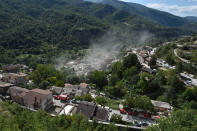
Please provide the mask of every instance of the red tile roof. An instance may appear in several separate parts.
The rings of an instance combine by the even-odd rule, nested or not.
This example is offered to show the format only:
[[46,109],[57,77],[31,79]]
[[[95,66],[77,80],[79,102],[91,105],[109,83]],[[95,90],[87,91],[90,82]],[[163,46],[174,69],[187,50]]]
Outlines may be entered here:
[[35,99],[38,100],[36,101],[40,103],[50,94],[52,94],[52,92],[45,90],[38,89],[34,89],[30,91],[23,97],[23,98],[25,102],[25,104],[32,105],[35,103]]
[[32,89],[31,91],[42,94],[47,95],[51,94],[51,91],[47,90],[37,89]]
[[83,88],[85,88],[89,85],[86,83],[80,83],[80,87]]
[[1,82],[0,80],[0,87],[10,87],[14,85],[10,83]]

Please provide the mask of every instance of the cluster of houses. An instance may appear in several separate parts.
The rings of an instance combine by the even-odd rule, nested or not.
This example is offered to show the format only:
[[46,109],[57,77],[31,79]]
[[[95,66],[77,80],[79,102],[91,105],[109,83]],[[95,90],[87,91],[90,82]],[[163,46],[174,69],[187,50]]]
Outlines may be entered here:
[[109,119],[109,115],[110,115],[108,110],[105,108],[99,106],[95,103],[93,102],[81,101],[77,104],[64,104],[66,105],[62,108],[61,109],[57,114],[60,115],[67,115],[78,114],[82,114],[87,117],[87,118],[91,120],[95,118],[100,121],[108,121]]
[[66,95],[70,98],[73,98],[77,96],[81,96],[85,94],[88,94],[90,89],[88,88],[88,84],[84,83],[82,83],[79,85],[66,84],[68,83],[64,84],[64,88],[60,87],[58,87],[52,86],[50,89],[54,94],[59,95],[61,94]]
[[[21,105],[22,107],[36,111],[39,109],[45,110],[46,111],[52,115],[63,115],[82,114],[91,120],[95,118],[101,121],[108,121],[110,116],[110,113],[108,109],[103,107],[98,106],[97,103],[84,101],[72,102],[71,98],[72,99],[78,96],[81,96],[87,94],[91,94],[92,92],[88,84],[84,83],[77,85],[68,84],[68,83],[64,84],[64,87],[57,87],[53,86],[48,89],[49,90],[35,89],[29,89],[23,88],[19,85],[23,85],[27,84],[28,80],[28,75],[23,73],[19,73],[19,70],[14,69],[9,67],[9,71],[8,68],[4,68],[1,80],[0,81],[0,94],[1,96],[5,96],[6,99],[9,99]],[[173,108],[167,103],[155,101],[151,101],[157,110],[163,112],[166,116],[167,112]],[[60,98],[60,100],[55,99],[55,96],[61,96],[61,95],[70,98],[65,101],[62,103]],[[59,105],[56,103],[61,103],[62,105]]]
[[153,55],[155,54],[156,48],[153,48],[149,46],[145,46],[142,48],[137,49],[137,51],[136,51],[139,56],[139,58],[141,62],[147,64],[148,66],[151,60]]
[[197,79],[194,78],[194,75],[186,73],[187,72],[184,72],[179,74],[179,79],[183,81],[187,86],[197,86]]
[[[2,76],[0,80],[0,94],[3,98],[12,100],[13,101],[21,105],[22,107],[36,111],[40,109],[44,110],[50,113],[56,106],[54,96],[61,95],[63,95],[71,99],[76,97],[77,96],[81,96],[85,94],[88,94],[90,90],[88,84],[84,83],[82,83],[78,85],[65,84],[64,87],[57,87],[53,86],[48,90],[37,89],[33,89],[29,90],[30,89],[23,88],[19,85],[26,85],[28,82],[28,75],[23,73],[18,73],[20,72],[22,67],[18,65],[8,65],[7,67],[3,67]],[[91,102],[81,101],[78,103],[73,103],[69,101],[67,101],[62,105],[60,106],[60,110],[55,113],[55,115],[60,115],[64,114],[65,115],[78,114],[82,114],[89,118],[90,119],[96,118],[99,120],[103,121],[107,121],[109,116],[109,113],[107,109],[100,107],[97,106],[96,103]]]
[[[136,50],[136,53],[140,62],[144,67],[143,69],[144,71],[152,74],[155,73],[155,70],[152,70],[149,66],[150,63],[153,55],[155,54],[156,48],[153,48],[149,46],[145,46],[142,48],[140,48]],[[169,64],[165,61],[161,59],[157,59],[156,62],[156,64],[157,66],[169,69],[175,69],[176,67]]]
[[165,61],[162,59],[157,59],[156,62],[158,66],[169,69],[176,69],[176,66],[173,66],[169,64]]
[[151,74],[156,74],[157,70],[155,69],[151,69],[151,67],[149,66],[152,59],[152,56],[155,54],[156,48],[153,48],[149,46],[145,46],[141,48],[136,49],[138,50],[133,51],[137,56],[139,61],[143,67],[142,70],[142,71],[147,72]]
[[151,113],[141,109],[135,108],[129,109],[126,107],[120,108],[120,113],[124,114],[128,114],[130,116],[136,116],[142,118],[148,118],[153,120],[161,118],[159,117],[161,116],[165,116],[165,117],[169,115],[169,114],[172,110],[173,108],[169,103],[165,102],[158,101],[154,100],[151,100],[152,105],[153,105],[156,112],[157,113]]
[[53,97],[52,92],[46,90],[36,89],[29,90],[25,88],[21,88],[26,85],[27,85],[28,81],[28,75],[24,73],[20,73],[28,70],[28,67],[24,65],[18,64],[16,65],[7,65],[2,67],[2,73],[0,83],[0,93],[1,95],[11,99],[13,101],[19,104],[28,108],[35,109],[39,109],[48,110],[53,104]]
[[[97,106],[97,104],[93,102],[81,101],[77,102],[78,103],[73,102],[67,103],[62,106],[61,109],[56,112],[57,115],[63,115],[61,114],[68,115],[77,114],[81,114],[85,115],[88,119],[92,119],[95,118],[101,121],[108,121],[109,117],[109,111],[106,109],[102,107]],[[50,89],[50,91],[57,95],[61,96],[66,96],[70,99],[77,97],[75,96],[80,96],[91,93],[90,92],[90,89],[88,84],[84,83],[82,83],[79,85],[72,85],[67,83],[63,86],[65,87],[58,87],[52,86]],[[54,105],[56,104],[55,102]],[[57,106],[59,106],[58,104]]]
[[11,100],[28,108],[35,109],[41,109],[46,110],[50,108],[53,104],[53,99],[52,92],[46,90],[36,89],[29,90],[25,88],[20,87],[13,84],[0,81],[0,94],[4,96],[9,96]]
[[2,70],[3,69],[1,74],[0,76],[0,80],[2,80],[4,82],[10,83],[15,85],[18,86],[25,86],[27,84],[28,80],[28,75],[24,73],[20,73],[22,72],[24,72],[30,69],[26,66],[21,64],[16,64],[18,65],[10,65],[2,66]]

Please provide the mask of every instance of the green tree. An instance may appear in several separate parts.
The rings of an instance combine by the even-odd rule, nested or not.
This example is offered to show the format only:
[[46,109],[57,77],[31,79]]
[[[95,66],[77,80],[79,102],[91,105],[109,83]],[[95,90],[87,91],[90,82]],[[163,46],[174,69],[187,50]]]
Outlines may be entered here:
[[188,101],[194,100],[195,98],[193,91],[193,89],[187,88],[183,94],[183,98]]
[[57,78],[55,77],[51,77],[47,78],[47,81],[51,83],[53,85],[57,82]]
[[127,95],[123,104],[124,106],[130,108],[130,109],[132,108],[141,109],[145,111],[149,111],[154,112],[154,110],[155,112],[154,107],[151,102],[150,98],[146,96],[136,95]]
[[85,101],[92,102],[94,100],[90,94],[84,94],[86,95],[82,95],[80,98],[80,100]]
[[159,70],[157,74],[156,74],[154,78],[159,84],[159,85],[163,85],[166,84],[166,80],[165,75],[163,71]]
[[183,66],[181,62],[180,62],[176,65],[176,69],[178,73],[181,73],[183,70]]
[[123,67],[123,63],[119,61],[120,62],[117,62],[113,64],[112,65],[112,69],[111,69],[113,73],[118,74],[116,75],[120,78],[118,79],[122,79]]
[[96,84],[97,87],[101,89],[108,84],[106,73],[102,71],[92,71],[94,72],[90,72],[87,77],[89,82],[89,83],[93,83]]
[[42,81],[42,77],[40,73],[39,74],[39,70],[38,72],[37,70],[33,72],[32,76],[33,82],[37,85],[39,85]]
[[97,96],[95,99],[96,103],[100,104],[101,106],[105,106],[107,102],[106,98],[101,96]]
[[167,118],[162,118],[158,121],[158,125],[152,126],[147,129],[147,131],[193,131],[197,130],[197,125],[196,127],[197,119],[196,111],[191,109],[186,109],[180,110],[180,109],[175,111]]
[[115,86],[118,81],[120,80],[118,76],[116,76],[118,75],[113,73],[109,79],[109,85],[114,86]]
[[50,87],[50,83],[48,81],[44,80],[39,84],[39,86],[40,88],[45,90],[45,88],[46,90],[49,85]]
[[129,54],[129,56],[125,57],[123,61],[123,67],[126,68],[124,69],[129,68],[133,66],[136,66],[138,68],[142,67],[141,66],[136,55],[134,54]]
[[177,76],[175,71],[174,70],[170,70],[167,75],[167,84],[171,86],[172,87],[174,87],[175,91],[180,92],[184,91],[185,90],[184,83],[182,81],[181,82]]
[[117,114],[113,114],[111,117],[110,122],[112,122],[122,124],[123,123],[122,118],[122,116]]
[[125,70],[123,75],[125,79],[130,80],[134,77],[133,76],[137,75],[139,72],[137,68],[138,67],[133,66]]
[[57,71],[53,65],[37,65],[36,69],[32,74],[32,78],[35,84],[38,85],[42,83],[42,81],[47,81],[51,83],[53,86],[58,80],[62,80],[63,76],[59,71]]
[[157,60],[156,56],[152,56],[151,59],[150,63],[149,61],[149,66],[152,67],[156,66],[156,60]]
[[173,58],[173,57],[172,53],[169,53],[166,57],[165,59],[168,64],[173,65],[175,62]]

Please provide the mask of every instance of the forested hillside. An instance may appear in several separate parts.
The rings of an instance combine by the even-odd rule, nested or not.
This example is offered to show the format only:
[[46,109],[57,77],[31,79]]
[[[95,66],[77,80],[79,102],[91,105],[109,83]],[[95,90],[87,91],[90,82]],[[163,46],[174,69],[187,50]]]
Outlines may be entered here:
[[98,2],[103,3],[109,5],[110,5],[118,9],[122,10],[139,15],[156,22],[162,25],[166,26],[175,27],[179,27],[190,23],[186,17],[186,19],[178,16],[173,15],[169,13],[161,11],[154,9],[152,9],[142,5],[134,3],[121,1],[117,0],[87,0],[85,1]]
[[[0,63],[13,63],[17,61],[16,56],[19,60],[16,62],[24,61],[24,59],[32,61],[36,60],[35,55],[39,57],[42,55],[42,60],[35,61],[35,63],[39,63],[44,59],[48,58],[52,59],[52,56],[56,55],[64,50],[68,50],[72,49],[76,50],[80,49],[87,48],[91,40],[98,38],[106,33],[110,29],[115,27],[121,29],[126,29],[129,31],[138,31],[145,30],[149,32],[154,34],[158,39],[167,39],[183,35],[192,33],[193,32],[183,29],[162,27],[153,22],[132,13],[117,9],[109,5],[97,4],[82,1],[82,0],[11,0],[2,0],[0,3],[0,37],[1,59]],[[45,60],[45,62],[51,62],[51,60]]]
[[197,17],[193,16],[188,16],[184,18],[186,18],[186,19],[192,22],[197,22]]
[[[18,105],[14,103],[1,103],[0,101],[0,130],[3,131],[54,131],[66,131],[64,130],[71,131],[88,131],[86,130],[93,131],[118,131],[118,128],[111,124],[110,125],[106,125],[98,124],[96,119],[91,123],[89,123],[87,118],[81,115],[75,115],[69,116],[63,115],[59,117],[52,117],[45,112],[40,110],[37,112],[32,112],[28,110],[22,108]],[[127,131],[126,128],[125,131]]]

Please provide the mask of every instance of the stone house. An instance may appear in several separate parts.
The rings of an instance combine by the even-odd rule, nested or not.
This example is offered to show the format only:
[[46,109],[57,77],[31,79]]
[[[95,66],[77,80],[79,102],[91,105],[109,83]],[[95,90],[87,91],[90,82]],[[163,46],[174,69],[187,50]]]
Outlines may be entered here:
[[10,83],[15,85],[18,86],[22,85],[26,85],[28,81],[28,75],[23,73],[18,73],[20,74],[14,73],[3,73],[2,80],[2,81]]
[[34,89],[32,90],[31,90],[23,97],[24,101],[24,105],[29,108],[36,109],[41,109],[46,111],[50,109],[53,105],[53,99],[52,92],[47,90],[38,89]]

